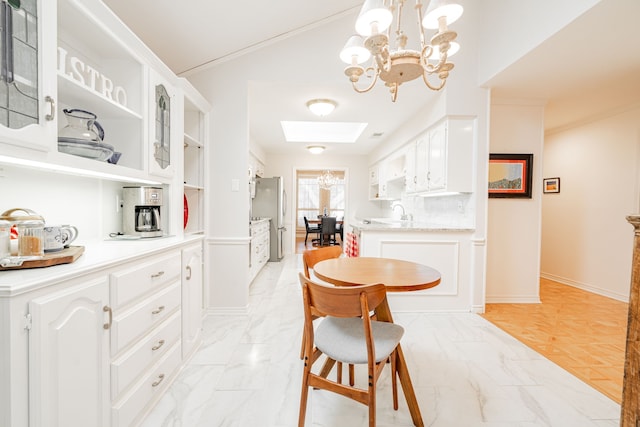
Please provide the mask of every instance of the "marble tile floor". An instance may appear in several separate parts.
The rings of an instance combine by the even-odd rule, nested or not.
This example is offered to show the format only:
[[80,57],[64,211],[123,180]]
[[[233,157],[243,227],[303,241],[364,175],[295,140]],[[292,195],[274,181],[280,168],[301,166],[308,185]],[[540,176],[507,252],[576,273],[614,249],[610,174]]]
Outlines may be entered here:
[[[478,315],[466,313],[396,313],[393,320],[406,328],[402,343],[425,425],[432,427],[531,427],[536,426],[569,427],[613,427],[619,425],[620,405],[529,348]],[[141,424],[145,427],[297,427],[302,366],[299,355],[302,320],[301,294],[297,276],[302,267],[300,255],[288,255],[281,263],[268,263],[251,285],[249,309],[247,315],[208,316],[204,322],[204,341],[198,352],[181,372],[154,409]],[[367,408],[361,404],[326,391],[310,391],[306,427],[364,427],[368,425]],[[401,390],[399,411],[392,410],[389,369],[378,382],[377,427],[413,425]],[[362,369],[356,369],[356,382],[362,385]]]

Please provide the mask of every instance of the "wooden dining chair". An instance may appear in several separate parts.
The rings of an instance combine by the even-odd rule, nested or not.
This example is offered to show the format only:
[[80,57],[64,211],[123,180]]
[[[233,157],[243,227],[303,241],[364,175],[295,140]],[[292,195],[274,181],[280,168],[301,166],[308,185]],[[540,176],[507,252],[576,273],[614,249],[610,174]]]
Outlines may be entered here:
[[[324,285],[313,282],[300,273],[299,277],[302,287],[304,310],[304,326],[306,335],[304,363],[298,427],[304,427],[309,387],[327,390],[348,397],[369,407],[369,427],[376,427],[376,384],[386,363],[390,360],[394,410],[398,410],[396,360],[397,349],[404,332],[402,327],[393,323],[372,320],[369,316],[370,311],[383,304],[387,304],[385,286],[381,284],[341,287]],[[323,353],[331,361],[353,364],[367,364],[368,380],[366,389],[341,384],[327,378],[323,371],[318,374],[312,372],[312,367]],[[314,313],[323,319],[314,331],[313,321]]]
[[[342,253],[342,248],[338,246],[329,246],[327,247],[320,247],[304,251],[302,256],[303,262],[303,268],[305,277],[311,279],[311,272],[316,264],[321,261],[340,257]],[[305,341],[306,337],[304,330],[303,331],[302,342],[300,354],[301,360],[304,356]]]

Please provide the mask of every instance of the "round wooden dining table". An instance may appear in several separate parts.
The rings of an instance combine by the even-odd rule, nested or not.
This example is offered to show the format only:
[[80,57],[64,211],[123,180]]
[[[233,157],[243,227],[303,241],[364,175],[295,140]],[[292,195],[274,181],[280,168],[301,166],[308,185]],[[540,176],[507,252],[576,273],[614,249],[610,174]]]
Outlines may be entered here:
[[431,288],[439,284],[441,280],[441,275],[437,270],[424,265],[408,261],[387,258],[365,257],[343,257],[321,261],[313,267],[314,273],[320,279],[338,286],[348,286],[374,284],[383,283],[388,292],[402,292],[422,290]]
[[[388,292],[405,292],[423,290],[437,286],[441,280],[441,275],[437,270],[421,264],[396,259],[369,257],[342,257],[318,262],[313,268],[315,276],[327,282],[339,286],[353,286],[383,283]],[[396,372],[400,381],[414,425],[420,427],[424,425],[401,346],[397,347]],[[391,311],[386,300],[376,308],[377,320],[382,321],[393,322]],[[327,364],[320,374],[327,375],[332,364]]]

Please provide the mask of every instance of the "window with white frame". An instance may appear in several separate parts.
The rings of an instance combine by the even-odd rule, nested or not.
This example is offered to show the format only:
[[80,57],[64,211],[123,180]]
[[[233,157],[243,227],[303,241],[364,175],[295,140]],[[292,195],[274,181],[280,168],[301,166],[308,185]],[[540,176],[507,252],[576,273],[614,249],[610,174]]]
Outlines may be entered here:
[[303,230],[305,229],[304,219],[305,215],[308,219],[315,219],[321,215],[335,216],[339,219],[344,218],[345,204],[345,183],[343,171],[331,171],[337,177],[337,183],[328,189],[322,189],[318,182],[318,177],[322,174],[322,170],[302,170],[297,172],[296,184],[297,190],[296,208],[297,222],[297,228]]

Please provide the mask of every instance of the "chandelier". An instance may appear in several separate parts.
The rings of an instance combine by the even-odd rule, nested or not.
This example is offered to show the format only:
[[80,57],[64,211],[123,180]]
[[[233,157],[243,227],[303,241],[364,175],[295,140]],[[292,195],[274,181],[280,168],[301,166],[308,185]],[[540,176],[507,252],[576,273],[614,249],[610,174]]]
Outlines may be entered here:
[[[402,14],[405,0],[366,0],[356,21],[355,28],[358,34],[350,37],[340,54],[340,58],[349,65],[345,69],[345,73],[349,78],[355,91],[361,93],[370,91],[380,78],[391,91],[392,102],[396,101],[399,87],[402,83],[413,80],[421,76],[429,89],[438,91],[443,88],[449,75],[455,64],[447,61],[460,47],[455,41],[457,33],[448,29],[448,25],[456,21],[462,14],[464,8],[450,0],[431,0],[423,18],[421,0],[416,0],[415,9],[420,40],[419,50],[407,49],[408,37],[402,29]],[[369,86],[361,88],[356,85],[363,74],[373,79]],[[390,45],[391,26],[395,14],[396,23],[395,32],[395,48]],[[427,43],[425,39],[424,28],[438,30]],[[437,75],[439,82],[433,85],[429,80],[430,75]],[[365,67],[361,65],[371,59],[371,64]]]
[[329,190],[332,186],[337,184],[339,178],[335,175],[329,170],[325,170],[322,174],[318,176],[317,180],[319,185],[321,189]]

